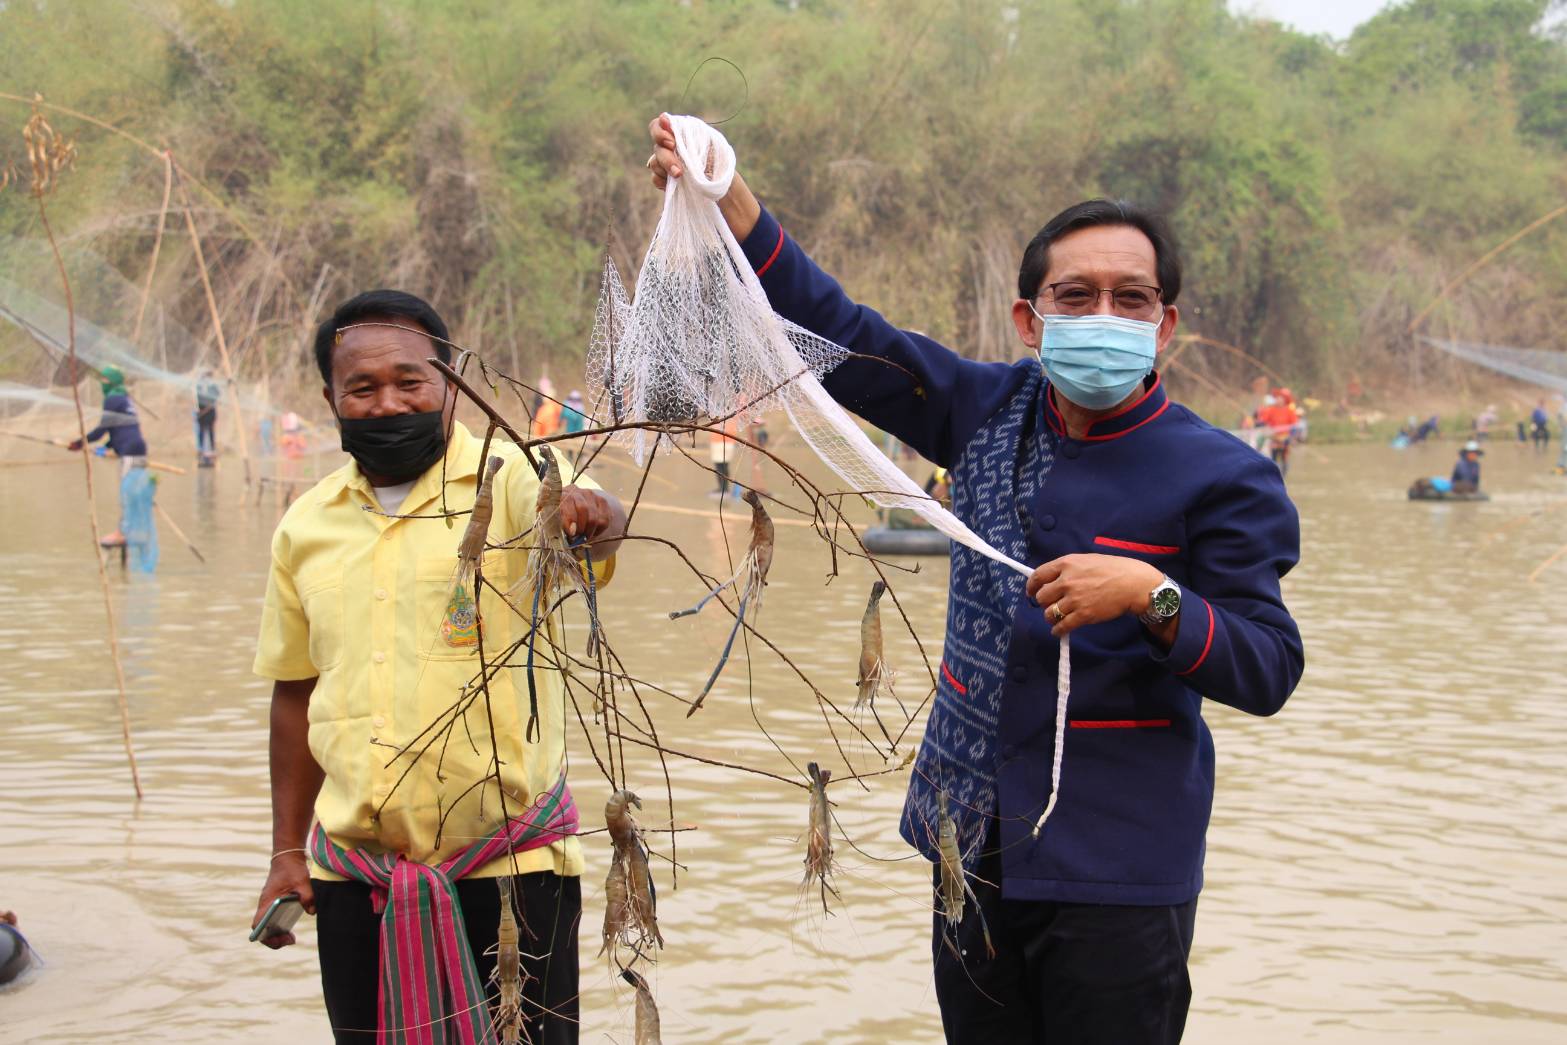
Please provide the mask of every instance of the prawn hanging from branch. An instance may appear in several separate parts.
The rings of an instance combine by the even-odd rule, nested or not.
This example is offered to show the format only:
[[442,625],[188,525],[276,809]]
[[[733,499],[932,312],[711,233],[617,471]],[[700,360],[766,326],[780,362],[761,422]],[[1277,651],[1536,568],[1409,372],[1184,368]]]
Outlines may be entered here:
[[522,994],[522,977],[518,925],[513,908],[512,879],[506,876],[496,878],[500,895],[500,911],[496,949],[496,966],[491,980],[497,986],[498,997],[494,1023],[500,1045],[521,1045],[524,1033],[521,1004]]
[[988,955],[993,958],[995,953],[985,919],[977,897],[967,879],[959,846],[957,826],[950,812],[948,794],[944,788],[937,791],[938,809],[937,840],[939,859],[938,913],[947,923],[942,937],[954,956],[962,959],[954,939],[965,914],[965,899],[972,899],[974,913],[979,917]]
[[883,638],[879,602],[888,587],[883,580],[873,582],[868,602],[861,624],[861,647],[858,678],[858,691],[854,710],[872,706],[884,687],[890,692],[893,673],[884,661]]
[[457,570],[448,594],[446,610],[441,623],[441,637],[447,646],[458,648],[474,647],[478,641],[478,592],[475,586],[475,575],[483,556],[493,513],[493,480],[506,461],[501,457],[492,455],[480,477],[471,514],[459,546]]
[[754,620],[761,607],[762,595],[773,558],[775,542],[775,526],[756,490],[747,490],[743,498],[752,508],[750,544],[746,553],[734,575],[720,583],[694,606],[686,610],[671,612],[670,619],[676,619],[697,613],[726,587],[734,585],[739,598],[734,625],[729,634],[718,662],[703,688],[687,711],[687,717],[695,713],[702,704],[727,662],[735,640],[749,612]]
[[597,656],[602,641],[596,602],[596,587],[592,578],[591,552],[586,568],[580,566],[566,539],[560,516],[563,482],[556,454],[547,446],[539,446],[540,474],[531,544],[524,576],[507,594],[513,602],[520,593],[527,592],[531,602],[525,666],[530,711],[525,735],[530,742],[538,740],[538,701],[535,668],[538,633],[561,596],[574,589],[583,593],[589,617],[588,656]]
[[831,825],[831,811],[825,790],[831,778],[831,771],[821,769],[816,762],[809,762],[806,769],[810,778],[810,800],[804,875],[801,885],[802,892],[809,890],[813,880],[819,885],[824,912],[831,914],[827,899],[828,892],[841,900],[840,896],[829,880],[835,871]]
[[663,941],[657,924],[655,888],[648,862],[648,855],[642,832],[631,814],[631,806],[641,808],[640,798],[631,791],[622,789],[615,792],[605,804],[605,817],[613,848],[613,856],[605,887],[606,905],[600,956],[609,951],[612,957],[617,946],[624,945],[639,956],[644,956],[651,943],[662,949]]
[[634,1038],[635,1045],[661,1045],[660,1019],[657,1007],[646,979],[638,973],[630,969],[621,969],[621,977],[634,988],[636,995],[635,1009]]

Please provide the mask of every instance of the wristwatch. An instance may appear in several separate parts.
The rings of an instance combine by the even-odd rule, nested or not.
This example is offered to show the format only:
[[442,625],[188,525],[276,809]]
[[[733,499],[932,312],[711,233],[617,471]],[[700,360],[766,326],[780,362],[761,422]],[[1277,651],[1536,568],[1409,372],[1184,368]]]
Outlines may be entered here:
[[1162,626],[1174,618],[1180,611],[1182,598],[1181,587],[1166,575],[1159,584],[1151,591],[1149,608],[1137,617],[1145,625],[1151,628]]

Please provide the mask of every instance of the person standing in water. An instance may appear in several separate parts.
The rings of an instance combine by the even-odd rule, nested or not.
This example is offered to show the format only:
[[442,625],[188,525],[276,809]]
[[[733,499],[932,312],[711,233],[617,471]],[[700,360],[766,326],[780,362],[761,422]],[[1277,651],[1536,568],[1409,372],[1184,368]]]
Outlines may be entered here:
[[1550,437],[1549,422],[1549,416],[1546,407],[1546,400],[1542,397],[1538,401],[1530,416],[1530,436],[1536,451],[1542,452],[1547,448]]
[[[128,394],[124,373],[116,365],[106,365],[100,369],[100,386],[104,399],[101,417],[97,426],[85,435],[85,442],[92,445],[107,436],[106,449],[120,459],[121,501],[120,521],[116,531],[103,537],[100,542],[106,546],[120,546],[126,544],[125,507],[126,480],[131,478],[133,470],[146,470],[148,447],[141,430],[135,407]],[[78,438],[67,445],[73,452],[82,449],[83,440]]]
[[195,391],[196,400],[195,419],[197,427],[197,452],[199,464],[205,467],[211,465],[215,458],[215,428],[218,403],[222,393],[221,388],[210,370],[202,369]]
[[[337,1043],[404,1040],[400,1027],[443,1021],[439,1041],[490,1041],[485,994],[496,959],[501,890],[494,879],[509,875],[518,924],[528,926],[521,948],[523,1039],[542,1045],[577,1042],[581,851],[565,771],[566,713],[560,672],[539,666],[527,681],[504,669],[490,675],[486,700],[440,751],[409,759],[388,754],[411,746],[467,692],[480,665],[474,603],[451,589],[466,525],[444,526],[438,513],[474,506],[480,480],[482,441],[453,419],[458,395],[428,358],[451,359],[447,327],[431,305],[405,292],[367,291],[341,305],[317,332],[314,349],[327,401],[351,460],[294,501],[276,529],[254,672],[273,682],[270,724],[271,860],[253,926],[277,898],[293,893],[316,919],[322,991]],[[541,479],[518,447],[497,437],[489,452],[505,462],[494,476],[485,570],[503,590],[526,577],[528,549],[495,545],[533,528]],[[626,517],[620,502],[571,470],[568,456],[560,453],[559,525],[590,559],[600,588],[610,580]],[[505,601],[484,591],[478,608],[499,649],[522,627]],[[537,731],[529,740],[530,688],[537,700]],[[295,942],[288,932],[261,941],[274,948]]]
[[[948,1042],[1170,1045],[1181,1037],[1191,996],[1188,968],[1215,776],[1214,743],[1201,711],[1210,699],[1258,716],[1278,712],[1303,674],[1301,636],[1282,599],[1279,580],[1299,558],[1299,523],[1277,467],[1169,398],[1153,363],[1175,334],[1182,271],[1178,248],[1160,218],[1123,201],[1086,200],[1049,219],[1024,250],[1009,316],[1029,357],[1014,364],[975,362],[852,301],[763,207],[737,172],[718,207],[776,314],[853,353],[822,379],[836,401],[949,471],[953,513],[989,543],[1035,568],[1029,579],[962,546],[952,548],[947,628],[936,693],[910,780],[901,832],[941,872],[940,833],[953,831],[975,897],[950,929],[938,894],[932,936],[935,989]],[[671,122],[661,115],[648,126],[654,150],[646,164],[658,189],[682,173]],[[1065,732],[1063,792],[1043,833],[1031,833],[1048,805],[1057,732]],[[1069,720],[1055,721],[1061,638],[1071,635]]]

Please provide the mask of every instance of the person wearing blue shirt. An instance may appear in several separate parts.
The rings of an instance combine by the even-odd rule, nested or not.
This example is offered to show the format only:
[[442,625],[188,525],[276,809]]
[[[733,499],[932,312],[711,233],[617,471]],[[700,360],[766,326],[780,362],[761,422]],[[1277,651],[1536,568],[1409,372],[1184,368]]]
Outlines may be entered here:
[[1470,440],[1459,452],[1458,459],[1455,463],[1450,479],[1453,491],[1460,493],[1473,493],[1479,490],[1481,469],[1479,459],[1484,453],[1477,441]]
[[1542,451],[1546,449],[1550,438],[1549,427],[1549,418],[1546,408],[1546,400],[1541,397],[1531,414],[1531,438],[1536,451]]
[[[1158,219],[1127,204],[1095,199],[1068,209],[1046,224],[1024,252],[1011,316],[1028,357],[1014,364],[974,362],[857,304],[806,255],[737,175],[718,206],[777,314],[855,353],[825,377],[824,386],[842,405],[948,470],[953,512],[991,544],[1037,569],[1028,580],[964,547],[953,548],[946,631],[936,694],[910,781],[900,833],[934,862],[942,807],[951,809],[972,896],[949,929],[938,890],[932,940],[936,993],[948,1042],[1171,1043],[1182,1035],[1191,993],[1188,968],[1215,775],[1213,740],[1201,713],[1205,697],[1260,716],[1278,712],[1302,675],[1302,640],[1281,596],[1280,579],[1299,559],[1299,522],[1277,469],[1264,457],[1169,399],[1152,362],[1174,335],[1182,270],[1176,246]],[[1033,831],[1051,795],[1060,638],[1071,635],[1070,682],[1059,801],[1041,832]],[[659,189],[681,173],[668,120],[650,123],[654,151],[646,163]]]
[[[85,443],[92,444],[107,436],[106,449],[116,455],[121,463],[121,515],[119,529],[101,539],[104,546],[118,546],[126,544],[125,501],[127,489],[126,480],[134,469],[145,469],[147,465],[147,446],[141,431],[135,407],[128,395],[123,372],[117,366],[107,365],[99,370],[101,390],[105,398],[99,424],[85,436]],[[79,439],[69,443],[69,450],[78,451],[83,447],[83,440]],[[136,477],[144,480],[145,471]]]

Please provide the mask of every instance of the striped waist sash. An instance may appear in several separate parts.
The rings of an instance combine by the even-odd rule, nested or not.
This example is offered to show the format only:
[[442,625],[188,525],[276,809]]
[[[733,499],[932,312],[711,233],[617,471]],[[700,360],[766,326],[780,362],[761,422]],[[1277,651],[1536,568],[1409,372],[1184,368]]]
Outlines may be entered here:
[[526,811],[435,867],[411,861],[398,854],[373,854],[362,849],[346,850],[336,845],[317,823],[309,839],[309,852],[318,865],[371,887],[374,909],[381,914],[378,1045],[492,1045],[495,1040],[484,992],[467,938],[461,908],[453,883],[502,855],[533,850],[578,832],[579,816],[563,773],[552,789],[539,795]]

